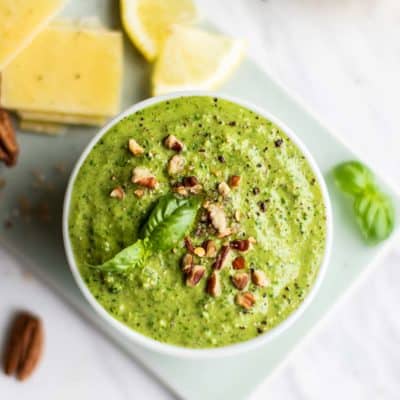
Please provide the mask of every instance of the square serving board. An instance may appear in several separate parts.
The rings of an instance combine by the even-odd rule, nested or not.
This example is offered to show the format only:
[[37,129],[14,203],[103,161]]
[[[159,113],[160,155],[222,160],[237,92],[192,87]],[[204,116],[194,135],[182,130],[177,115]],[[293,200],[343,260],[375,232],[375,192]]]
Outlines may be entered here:
[[[139,347],[111,331],[90,307],[76,286],[67,264],[62,243],[61,225],[62,203],[68,177],[74,163],[86,145],[95,133],[96,129],[84,127],[69,128],[66,135],[58,137],[49,137],[23,133],[17,135],[21,146],[21,154],[17,167],[10,169],[0,168],[0,177],[6,180],[6,187],[0,191],[0,221],[10,220],[13,224],[11,228],[1,224],[0,233],[0,245],[6,248],[52,287],[64,298],[149,371],[156,376],[178,396],[187,399],[199,400],[246,399],[261,381],[272,375],[294,349],[316,326],[333,307],[388,247],[399,231],[400,196],[394,188],[378,178],[387,193],[392,196],[397,210],[396,228],[391,240],[382,245],[371,247],[365,245],[355,224],[350,204],[334,187],[330,173],[332,167],[342,161],[358,158],[314,116],[275,80],[252,61],[247,59],[221,92],[248,100],[269,111],[291,128],[310,150],[326,179],[333,208],[334,236],[331,260],[326,277],[314,301],[304,314],[283,334],[266,345],[248,353],[214,360],[190,361],[157,354]],[[150,68],[126,39],[125,44],[125,77],[123,96],[123,108],[147,97]],[[71,0],[64,11],[65,16],[79,17],[98,16],[105,25],[120,29],[117,2],[112,0]],[[35,209],[42,204],[49,205],[50,223],[31,215],[30,208]],[[24,213],[17,207],[19,199],[25,199]]]

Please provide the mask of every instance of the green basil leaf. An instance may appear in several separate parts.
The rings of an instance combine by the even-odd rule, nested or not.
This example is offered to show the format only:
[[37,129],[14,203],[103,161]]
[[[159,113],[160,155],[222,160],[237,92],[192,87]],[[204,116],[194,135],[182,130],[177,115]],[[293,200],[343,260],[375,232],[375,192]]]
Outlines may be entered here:
[[369,187],[374,185],[374,178],[372,172],[365,166],[361,163],[357,161],[351,161],[340,164],[333,171],[334,178],[336,184],[342,192],[352,195],[357,195],[365,191]]
[[94,267],[104,271],[115,272],[122,272],[128,269],[138,266],[142,265],[146,259],[148,255],[147,242],[142,240],[137,240],[135,243],[129,246],[122,250],[118,253],[111,259],[102,264]]
[[395,213],[393,205],[390,198],[375,188],[369,190],[355,198],[354,209],[358,224],[365,238],[370,244],[375,244],[387,239],[394,229]]
[[151,212],[145,224],[142,228],[140,237],[144,238],[148,238],[153,248],[157,250],[167,250],[171,249],[182,239],[193,224],[200,206],[201,201],[198,197],[184,198],[179,198],[171,194],[169,194],[160,198]]

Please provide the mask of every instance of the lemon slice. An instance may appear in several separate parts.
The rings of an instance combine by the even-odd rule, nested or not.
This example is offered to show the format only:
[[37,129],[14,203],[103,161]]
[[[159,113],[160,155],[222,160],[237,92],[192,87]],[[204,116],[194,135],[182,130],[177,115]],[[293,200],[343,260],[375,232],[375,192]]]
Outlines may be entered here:
[[157,57],[164,42],[170,33],[170,29],[173,24],[189,24],[193,22],[197,19],[197,10],[193,0],[121,0],[121,16],[123,25],[126,32],[135,46],[140,50],[148,61],[152,61]]
[[184,90],[206,90],[215,89],[229,77],[244,55],[244,45],[243,41],[193,28],[184,26],[174,26],[171,34],[166,41],[155,66],[152,79],[153,89],[153,94],[157,95]]

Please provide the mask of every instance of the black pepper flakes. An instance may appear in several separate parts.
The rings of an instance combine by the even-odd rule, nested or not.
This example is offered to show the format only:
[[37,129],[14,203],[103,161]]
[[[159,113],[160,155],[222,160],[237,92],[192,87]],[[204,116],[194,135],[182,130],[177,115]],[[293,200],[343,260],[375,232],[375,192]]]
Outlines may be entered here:
[[236,121],[231,121],[227,124],[232,127],[236,126]]
[[260,193],[260,189],[258,187],[254,187],[252,191],[254,195],[258,195]]
[[225,157],[221,155],[218,156],[218,161],[222,163],[225,163]]
[[283,145],[283,139],[277,139],[275,142],[275,147],[279,147],[277,148],[281,147],[282,143]]
[[259,207],[262,212],[266,212],[267,208],[267,203],[264,201],[260,201],[258,204]]

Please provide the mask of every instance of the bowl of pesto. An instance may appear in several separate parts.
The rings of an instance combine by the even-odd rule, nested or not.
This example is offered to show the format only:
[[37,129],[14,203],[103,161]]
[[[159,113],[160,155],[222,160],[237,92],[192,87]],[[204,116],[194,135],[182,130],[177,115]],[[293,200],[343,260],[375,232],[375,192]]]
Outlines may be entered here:
[[292,131],[267,112],[247,102],[227,96],[200,92],[187,92],[149,99],[133,106],[114,119],[97,134],[80,157],[70,179],[64,202],[63,229],[64,242],[69,265],[78,285],[88,301],[103,319],[116,330],[139,344],[156,351],[184,357],[210,357],[245,351],[270,340],[282,332],[301,315],[314,296],[326,271],[331,245],[332,227],[330,202],[323,178],[313,158]]

